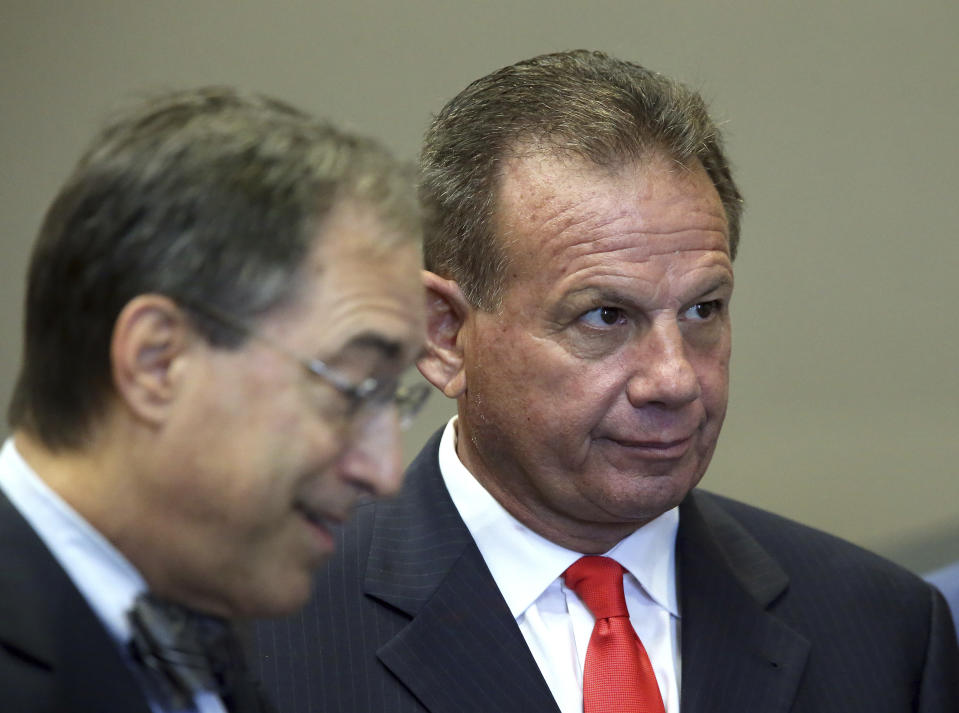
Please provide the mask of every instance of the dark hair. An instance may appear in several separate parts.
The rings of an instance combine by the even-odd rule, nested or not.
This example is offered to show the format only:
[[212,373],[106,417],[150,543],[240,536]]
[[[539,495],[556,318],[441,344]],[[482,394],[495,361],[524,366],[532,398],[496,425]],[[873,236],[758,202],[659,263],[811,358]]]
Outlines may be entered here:
[[539,56],[504,68],[472,83],[444,107],[428,129],[420,159],[420,197],[424,212],[424,261],[427,269],[457,281],[470,303],[488,311],[498,307],[505,284],[506,256],[494,233],[494,213],[502,164],[515,149],[532,147],[550,152],[568,152],[601,166],[617,167],[661,152],[685,166],[699,160],[717,189],[727,217],[731,255],[736,256],[743,200],[732,178],[720,135],[700,95],[682,84],[630,62],[619,60],[600,52],[578,50]]
[[[116,116],[96,137],[49,208],[35,244],[29,268],[25,307],[25,335],[21,370],[8,413],[11,426],[31,431],[49,448],[80,447],[113,391],[109,347],[115,321],[123,307],[138,294],[161,293],[186,306],[202,303],[249,321],[290,299],[298,287],[300,269],[319,232],[323,218],[339,200],[352,200],[372,210],[387,228],[382,240],[419,239],[419,219],[410,173],[376,142],[342,132],[280,101],[222,86],[157,95]],[[194,314],[195,327],[216,346],[233,349],[245,340],[242,334]]]

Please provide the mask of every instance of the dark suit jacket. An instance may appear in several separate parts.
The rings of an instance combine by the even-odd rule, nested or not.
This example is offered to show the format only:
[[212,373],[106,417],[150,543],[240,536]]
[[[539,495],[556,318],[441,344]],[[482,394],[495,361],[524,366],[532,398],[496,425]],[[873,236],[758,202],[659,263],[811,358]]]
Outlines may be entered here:
[[[959,653],[943,597],[917,577],[848,543],[742,504],[697,491],[682,503],[676,548],[681,610],[681,713],[890,713],[902,711],[959,712]],[[257,625],[254,661],[266,686],[284,713],[557,713],[558,708],[479,551],[451,501],[438,471],[438,433],[412,464],[398,499],[365,506],[343,534],[339,553],[317,580],[315,596],[308,609],[291,619]]]
[[21,713],[60,713],[87,711],[102,713],[150,713],[148,703],[110,636],[68,577],[29,525],[0,491],[0,710]]
[[[86,601],[40,539],[4,494],[0,491],[0,712],[5,713],[150,713],[149,705],[134,675],[123,660],[117,646]],[[259,711],[258,692],[251,684],[238,693],[238,710]]]

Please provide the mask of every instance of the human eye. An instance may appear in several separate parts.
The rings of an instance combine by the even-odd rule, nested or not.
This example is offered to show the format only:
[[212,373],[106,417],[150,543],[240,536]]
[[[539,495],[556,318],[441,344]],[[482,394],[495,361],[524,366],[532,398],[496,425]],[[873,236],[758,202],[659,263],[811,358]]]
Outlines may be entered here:
[[717,299],[697,303],[686,309],[682,315],[682,319],[688,321],[693,321],[706,322],[721,314],[725,304],[722,300]]
[[620,308],[609,306],[602,306],[587,311],[580,316],[579,320],[587,326],[597,329],[605,329],[625,323],[626,319],[624,311]]

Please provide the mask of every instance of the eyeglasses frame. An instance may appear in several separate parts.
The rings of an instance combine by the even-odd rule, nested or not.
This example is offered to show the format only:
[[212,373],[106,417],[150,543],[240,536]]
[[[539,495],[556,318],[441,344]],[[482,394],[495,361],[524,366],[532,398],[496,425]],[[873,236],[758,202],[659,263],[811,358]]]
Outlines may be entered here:
[[389,381],[368,377],[357,384],[320,359],[300,356],[252,326],[215,306],[190,300],[174,299],[184,308],[256,341],[283,356],[296,362],[311,376],[322,380],[348,399],[350,406],[348,410],[350,417],[354,417],[366,405],[391,403],[397,410],[401,430],[406,430],[422,409],[431,392],[430,386],[426,383],[403,385],[396,381]]

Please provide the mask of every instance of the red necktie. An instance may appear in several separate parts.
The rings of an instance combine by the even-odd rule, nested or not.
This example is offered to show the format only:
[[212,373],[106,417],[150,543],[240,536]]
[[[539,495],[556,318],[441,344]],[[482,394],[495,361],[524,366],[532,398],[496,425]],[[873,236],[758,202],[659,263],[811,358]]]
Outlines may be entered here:
[[569,567],[564,574],[566,585],[575,591],[592,613],[596,620],[586,653],[583,687],[584,697],[584,713],[664,713],[664,706],[656,678],[646,651],[630,623],[623,588],[623,567],[609,557],[585,556]]

